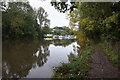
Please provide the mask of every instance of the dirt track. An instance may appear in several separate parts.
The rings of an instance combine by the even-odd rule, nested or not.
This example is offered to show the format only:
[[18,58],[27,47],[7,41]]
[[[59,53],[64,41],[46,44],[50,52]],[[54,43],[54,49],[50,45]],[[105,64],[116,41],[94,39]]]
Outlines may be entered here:
[[113,66],[109,61],[105,55],[104,53],[99,46],[95,43],[95,44],[94,48],[95,46],[94,54],[92,56],[92,63],[90,64],[92,68],[89,72],[89,77],[92,78],[118,78],[118,69],[114,67]]

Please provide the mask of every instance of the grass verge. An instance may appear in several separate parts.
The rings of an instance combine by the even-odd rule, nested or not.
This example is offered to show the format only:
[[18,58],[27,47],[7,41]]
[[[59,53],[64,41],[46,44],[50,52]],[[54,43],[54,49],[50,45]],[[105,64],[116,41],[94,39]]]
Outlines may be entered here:
[[107,56],[110,61],[111,62],[112,62],[115,67],[116,67],[120,66],[119,64],[118,66],[118,54],[113,50],[109,48],[104,44],[103,43],[99,43],[99,45],[105,53],[106,56],[107,54]]
[[77,58],[72,59],[70,62],[71,63],[64,64],[66,63],[62,63],[62,66],[57,67],[56,66],[54,70],[55,72],[55,73],[53,77],[53,79],[57,79],[60,78],[58,79],[72,78],[81,78],[83,80],[87,78],[88,78],[88,73],[87,75],[88,72],[91,68],[89,64],[91,61],[91,55],[93,52],[93,44],[91,45],[89,45],[83,49],[85,50],[78,54],[81,55]]

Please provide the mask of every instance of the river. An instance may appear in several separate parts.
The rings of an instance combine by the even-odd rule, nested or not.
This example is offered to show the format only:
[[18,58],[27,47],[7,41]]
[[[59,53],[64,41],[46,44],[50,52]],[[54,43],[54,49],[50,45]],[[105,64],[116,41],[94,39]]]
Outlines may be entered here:
[[71,57],[69,57],[71,53],[72,55],[73,53],[73,57],[76,57],[78,55],[77,50],[77,41],[75,40],[6,40],[8,41],[3,41],[3,45],[2,50],[3,54],[2,55],[2,74],[3,78],[51,78],[53,75],[54,74],[53,67],[60,66],[62,62],[63,63],[69,63],[69,61]]

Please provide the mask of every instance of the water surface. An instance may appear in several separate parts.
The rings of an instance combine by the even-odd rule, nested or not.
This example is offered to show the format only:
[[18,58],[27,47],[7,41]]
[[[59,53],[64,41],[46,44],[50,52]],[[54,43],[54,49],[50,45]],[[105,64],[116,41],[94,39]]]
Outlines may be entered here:
[[54,73],[53,72],[53,67],[56,66],[60,66],[61,64],[61,62],[68,63],[70,59],[69,55],[72,54],[75,56],[77,55],[77,50],[76,52],[77,44],[76,40],[6,40],[8,41],[3,41],[3,54],[2,56],[3,68],[2,72],[3,78],[50,78],[52,77]]

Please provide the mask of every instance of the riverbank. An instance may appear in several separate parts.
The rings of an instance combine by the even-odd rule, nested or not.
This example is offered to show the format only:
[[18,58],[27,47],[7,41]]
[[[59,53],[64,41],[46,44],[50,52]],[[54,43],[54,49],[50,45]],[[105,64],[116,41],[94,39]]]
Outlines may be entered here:
[[92,43],[87,46],[83,48],[85,49],[81,50],[82,51],[78,54],[80,55],[76,58],[74,58],[69,62],[71,63],[64,64],[66,63],[62,63],[62,66],[57,67],[54,69],[55,73],[55,76],[54,74],[53,79],[58,78],[62,79],[67,78],[82,78],[80,79],[84,78],[82,79],[88,78],[88,72],[91,68],[89,64],[91,61],[91,56],[93,52],[93,44]]
[[77,78],[75,79],[79,78],[85,80],[83,79],[94,78],[117,78],[118,76],[118,67],[117,69],[118,63],[118,56],[115,52],[115,51],[109,48],[102,43],[97,44],[96,42],[93,46],[93,43],[89,44],[89,45],[84,47],[80,52],[78,57],[77,58],[73,58],[70,62],[71,63],[62,63],[62,66],[57,67],[56,66],[54,70],[55,72],[55,73],[53,77],[53,79],[63,79],[67,78],[71,79],[72,78]]

